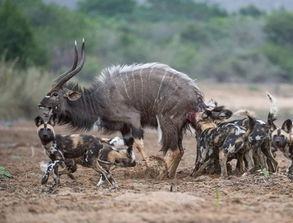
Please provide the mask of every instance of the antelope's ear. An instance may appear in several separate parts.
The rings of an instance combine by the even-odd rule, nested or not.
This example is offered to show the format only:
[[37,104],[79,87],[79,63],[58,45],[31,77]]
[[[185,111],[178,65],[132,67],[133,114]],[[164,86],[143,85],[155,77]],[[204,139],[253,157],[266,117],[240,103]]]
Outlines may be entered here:
[[282,129],[288,133],[290,133],[292,129],[292,121],[289,119],[288,119],[285,121],[284,122],[282,126]]
[[65,97],[71,101],[75,101],[79,99],[81,97],[81,93],[79,93],[79,92],[66,89],[65,92]]
[[57,118],[56,114],[55,114],[51,115],[51,117],[49,119],[48,124],[52,125],[50,126],[55,126],[56,122],[56,118]]
[[38,116],[33,120],[35,121],[35,125],[38,127],[43,124],[44,124],[44,121],[42,117]]

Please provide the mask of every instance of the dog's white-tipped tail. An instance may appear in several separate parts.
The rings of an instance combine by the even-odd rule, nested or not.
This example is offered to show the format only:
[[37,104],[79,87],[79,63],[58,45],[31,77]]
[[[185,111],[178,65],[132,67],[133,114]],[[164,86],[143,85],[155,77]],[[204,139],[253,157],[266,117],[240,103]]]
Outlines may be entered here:
[[270,104],[270,111],[269,111],[273,118],[276,118],[278,111],[277,102],[276,104],[276,99],[268,92],[266,92],[267,97],[269,98]]
[[40,168],[43,172],[47,172],[46,171],[48,167],[48,163],[44,161],[41,161],[40,164]]

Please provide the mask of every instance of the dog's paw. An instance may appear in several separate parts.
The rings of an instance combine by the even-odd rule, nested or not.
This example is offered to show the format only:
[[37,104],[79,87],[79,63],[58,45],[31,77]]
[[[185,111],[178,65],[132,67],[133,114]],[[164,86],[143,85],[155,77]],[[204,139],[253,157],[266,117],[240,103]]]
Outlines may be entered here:
[[73,174],[69,173],[67,175],[70,179],[75,180],[75,178]]
[[49,176],[48,175],[44,175],[41,180],[41,184],[43,185],[47,183],[48,181]]
[[249,172],[245,172],[240,176],[245,177],[249,175],[251,174]]

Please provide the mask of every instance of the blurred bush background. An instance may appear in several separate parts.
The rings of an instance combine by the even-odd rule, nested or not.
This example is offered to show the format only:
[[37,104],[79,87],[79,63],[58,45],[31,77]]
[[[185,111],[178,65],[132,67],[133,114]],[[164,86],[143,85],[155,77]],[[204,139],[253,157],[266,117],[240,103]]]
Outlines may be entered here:
[[81,73],[77,78],[84,83],[91,83],[102,69],[113,64],[126,64],[152,62],[156,61],[167,64],[190,75],[191,78],[212,80],[216,82],[235,83],[291,83],[293,79],[293,11],[293,2],[287,1],[278,1],[279,5],[274,5],[276,1],[250,1],[251,5],[238,6],[240,1],[229,0],[222,1],[164,0],[78,0],[73,1],[59,0],[0,0],[0,119],[25,118],[31,117],[37,112],[36,106],[43,95],[50,86],[56,75],[64,71],[71,65],[73,58],[73,48],[74,40],[86,39],[86,64]]

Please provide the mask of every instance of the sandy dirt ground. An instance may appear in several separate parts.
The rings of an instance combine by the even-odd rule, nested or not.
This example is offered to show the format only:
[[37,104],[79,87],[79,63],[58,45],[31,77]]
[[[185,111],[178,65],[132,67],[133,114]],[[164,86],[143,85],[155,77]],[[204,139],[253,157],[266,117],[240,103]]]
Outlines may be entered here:
[[[184,140],[185,153],[178,169],[176,183],[172,180],[160,180],[152,179],[144,175],[141,166],[125,169],[117,169],[112,171],[120,189],[109,189],[106,185],[98,190],[95,186],[98,180],[98,176],[93,170],[79,167],[75,175],[76,179],[72,180],[66,176],[61,176],[61,185],[54,193],[50,194],[43,192],[45,188],[40,185],[41,172],[39,164],[42,160],[48,160],[44,153],[36,134],[36,129],[32,123],[15,123],[10,127],[0,126],[0,166],[4,166],[12,174],[13,178],[0,178],[0,222],[18,223],[31,222],[41,223],[52,222],[68,222],[72,223],[83,222],[224,222],[293,222],[293,183],[284,175],[290,162],[278,152],[279,172],[265,177],[261,174],[244,176],[231,175],[230,179],[222,179],[217,175],[201,176],[195,179],[189,176],[195,160],[195,139],[191,134],[187,135]],[[156,131],[146,131],[145,144],[146,152],[151,155],[161,156]],[[208,95],[216,98],[221,95],[221,91],[213,90]],[[67,129],[58,127],[57,133],[69,133]],[[177,185],[176,192],[169,192],[173,182]],[[286,109],[289,98],[284,96],[282,100]],[[255,97],[263,98],[263,92],[257,92]],[[235,101],[229,102],[229,98],[225,101],[235,105]],[[251,107],[258,109],[253,103]]]

